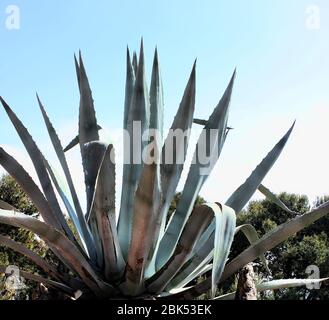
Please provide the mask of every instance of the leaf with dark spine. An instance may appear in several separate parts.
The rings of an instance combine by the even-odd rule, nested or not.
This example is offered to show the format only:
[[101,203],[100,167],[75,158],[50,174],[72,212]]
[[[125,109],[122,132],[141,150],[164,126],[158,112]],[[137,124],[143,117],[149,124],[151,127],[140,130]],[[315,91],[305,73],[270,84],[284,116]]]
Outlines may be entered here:
[[195,119],[194,118],[193,123],[204,126],[206,125],[208,121],[206,120],[199,119]]
[[249,177],[244,184],[241,185],[231,196],[227,201],[226,204],[231,207],[239,214],[243,208],[245,206],[257,189],[268,172],[272,167],[280,155],[288,140],[293,129],[295,125],[295,121],[292,126],[284,136],[275,146],[268,154],[263,160],[256,168]]
[[[137,149],[143,150],[147,143],[147,139],[143,139],[134,132],[134,126],[136,130],[136,123],[139,123],[141,128],[141,136],[149,129],[149,113],[150,115],[149,96],[146,81],[145,73],[144,58],[143,42],[141,42],[140,56],[130,111],[128,116],[127,131],[129,134],[129,142],[124,142],[125,146],[125,151],[129,151],[130,158],[124,160],[123,175],[122,193],[118,226],[118,234],[123,256],[126,261],[131,240],[133,215],[133,207],[135,194],[142,169],[142,154],[139,156]],[[137,158],[135,157],[138,156],[138,158],[132,160],[131,157]]]
[[[270,250],[316,221],[329,214],[329,202],[327,202],[317,208],[309,212],[299,216],[277,227],[270,232],[266,234],[260,239],[227,264],[220,280],[220,283],[226,280],[244,266],[253,261],[262,254]],[[178,294],[172,295],[170,299],[193,299],[208,291],[211,287],[211,283],[210,279],[206,279],[206,280],[195,286]]]
[[132,64],[135,75],[137,75],[138,69],[138,61],[137,54],[134,50],[133,55],[133,57]]
[[[160,244],[159,249],[161,253],[158,257],[156,263],[156,270],[162,267],[171,255],[176,245],[183,228],[187,220],[193,209],[194,204],[201,189],[216,163],[221,153],[225,140],[230,102],[236,73],[235,70],[227,88],[223,96],[214,110],[203,130],[201,134],[195,149],[194,156],[184,187],[183,191],[176,210],[169,222]],[[209,163],[203,164],[200,158],[200,149],[202,154],[209,153]],[[215,138],[213,137],[213,133],[216,133]]]
[[43,222],[29,216],[19,213],[10,211],[0,210],[0,222],[9,225],[26,229],[38,235],[50,246],[54,246],[66,261],[73,266],[75,271],[83,281],[94,293],[100,297],[113,292],[113,288],[102,280],[95,272],[89,263],[84,257],[79,250],[64,234]]
[[[79,144],[79,135],[78,135],[63,149],[64,153],[65,153],[73,148]],[[97,124],[98,131],[103,129],[102,128],[102,127],[98,125]]]
[[99,140],[98,130],[93,98],[88,79],[82,59],[81,52],[79,52],[79,69],[76,71],[80,73],[79,74],[80,99],[79,122],[79,140],[81,148],[83,148],[83,145],[86,143]]
[[[158,153],[163,144],[163,116],[164,112],[163,91],[162,81],[161,77],[160,72],[159,62],[157,49],[155,49],[154,59],[153,63],[151,84],[150,91],[150,130],[153,137],[153,141],[155,145]],[[148,249],[149,253],[144,261],[144,265],[148,265],[152,262],[152,258],[157,242],[157,232],[158,228],[157,225],[154,225],[155,221],[153,221],[153,227],[151,228],[149,241],[151,245]],[[156,201],[158,202],[153,204],[153,214],[159,214],[160,194],[161,196],[160,190],[161,186],[157,186],[157,192]],[[156,185],[159,184],[160,179],[159,174],[159,166],[153,169],[156,171]]]
[[180,269],[186,261],[196,242],[204,230],[209,224],[213,217],[213,213],[211,208],[205,205],[195,207],[186,225],[177,245],[174,253],[169,260],[154,276],[147,280],[147,288],[148,292],[153,293],[160,293],[168,284],[179,271]]
[[[90,256],[92,260],[95,260],[96,254],[93,243],[93,239],[83,214],[81,207],[74,185],[71,175],[64,152],[59,138],[37,94],[38,103],[44,119],[50,138],[65,175],[68,184],[75,208],[75,212],[72,212],[72,208],[70,208],[70,204],[62,189],[57,185],[57,189],[62,198],[65,205],[72,220],[80,235],[81,239],[86,245]],[[45,163],[56,187],[56,180],[49,165],[47,166],[48,162]]]
[[85,144],[89,143],[93,141],[98,141],[99,139],[98,129],[92,94],[87,76],[82,59],[81,52],[79,52],[79,65],[77,66],[77,70],[79,83],[80,95],[79,118],[79,141],[83,167],[84,171],[85,179],[87,202],[87,214],[90,209],[90,190],[88,189],[89,185],[88,170],[89,168],[86,167],[88,161],[85,160],[86,154]]
[[81,77],[80,72],[81,74],[79,63],[77,59],[75,53],[74,55],[74,59],[76,71],[77,80],[80,94],[81,94],[81,87],[80,85],[81,81]]
[[115,205],[115,163],[113,162],[114,150],[113,145],[109,145],[103,158],[98,174],[96,183],[95,194],[93,199],[91,215],[95,217],[103,250],[104,258],[104,271],[106,279],[110,281],[115,281],[121,278],[125,263],[123,259],[120,247],[116,228]]
[[159,140],[158,142],[160,146],[162,145],[163,129],[163,116],[164,112],[163,91],[162,79],[161,79],[159,63],[158,53],[156,47],[155,51],[153,64],[151,81],[150,92],[150,129],[154,129],[158,130],[159,134]]
[[258,188],[259,191],[269,200],[278,206],[285,211],[293,215],[296,215],[297,213],[289,209],[277,196],[264,186],[261,184]]
[[[161,195],[155,227],[154,240],[154,244],[150,254],[151,261],[148,266],[146,273],[149,277],[155,272],[155,268],[157,256],[157,252],[159,247],[159,242],[164,232],[166,217],[171,201],[174,197],[177,186],[180,179],[186,157],[187,150],[192,124],[195,105],[196,79],[196,61],[195,61],[186,87],[179,107],[167,137],[164,143],[161,154],[162,160],[160,167],[161,183]],[[166,162],[166,157],[171,159]]]
[[74,236],[67,224],[63,214],[59,205],[43,160],[43,156],[37,146],[33,139],[27,130],[22,123],[11,109],[7,103],[0,97],[1,102],[9,118],[13,124],[31,159],[35,169],[44,192],[47,199],[51,207],[50,213],[51,211],[56,222],[55,227],[59,228],[59,230],[63,229],[70,239],[74,241]]
[[[274,147],[252,173],[245,183],[238,188],[229,199],[226,203],[227,206],[233,206],[232,209],[237,209],[236,213],[238,214],[247,203],[255,192],[266,175],[280,155],[292,131],[295,124],[295,122],[288,131],[283,137]],[[213,221],[201,237],[196,247],[196,250],[203,246],[207,241],[209,246],[213,241],[215,227],[215,223]]]
[[[31,280],[38,283],[42,283],[52,288],[60,291],[67,294],[72,297],[75,295],[75,291],[73,289],[62,283],[57,282],[40,276],[35,274],[33,274],[20,270],[20,276],[26,279]],[[0,275],[1,273],[5,274],[8,267],[0,265]]]
[[125,93],[124,114],[124,120],[123,127],[126,131],[127,130],[128,120],[128,118],[131,106],[134,89],[135,79],[135,73],[132,66],[131,61],[129,49],[127,46],[127,55],[126,78]]

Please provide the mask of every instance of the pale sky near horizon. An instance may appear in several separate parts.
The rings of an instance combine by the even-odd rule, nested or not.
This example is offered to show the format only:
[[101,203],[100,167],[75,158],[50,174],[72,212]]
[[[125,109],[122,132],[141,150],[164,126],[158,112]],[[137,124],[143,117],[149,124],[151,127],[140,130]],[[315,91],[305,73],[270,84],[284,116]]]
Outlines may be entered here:
[[[173,1],[140,0],[136,1],[47,0],[2,0],[0,4],[0,36],[2,47],[0,54],[0,94],[23,121],[50,161],[56,163],[35,98],[35,92],[38,92],[64,144],[77,134],[79,97],[72,55],[81,49],[93,92],[99,122],[113,137],[122,126],[125,72],[125,54],[127,44],[133,50],[139,50],[140,37],[144,38],[147,74],[150,78],[154,46],[158,46],[164,87],[165,109],[165,127],[170,126],[182,96],[193,62],[197,58],[197,95],[195,117],[207,119],[224,91],[235,67],[237,75],[232,101],[229,123],[234,129],[230,134],[219,162],[201,193],[207,200],[223,202],[249,175],[296,119],[296,127],[282,155],[264,181],[265,185],[275,192],[284,191],[308,195],[312,202],[316,197],[329,193],[328,139],[329,135],[329,4],[327,0],[293,0]],[[32,168],[24,149],[4,111],[0,108],[0,145],[16,156],[28,170]],[[77,150],[68,155],[81,197],[84,197],[82,173]],[[20,25],[18,30],[8,30],[6,26],[7,14],[6,9],[11,4],[20,9]],[[118,185],[120,182],[121,167],[118,163]]]

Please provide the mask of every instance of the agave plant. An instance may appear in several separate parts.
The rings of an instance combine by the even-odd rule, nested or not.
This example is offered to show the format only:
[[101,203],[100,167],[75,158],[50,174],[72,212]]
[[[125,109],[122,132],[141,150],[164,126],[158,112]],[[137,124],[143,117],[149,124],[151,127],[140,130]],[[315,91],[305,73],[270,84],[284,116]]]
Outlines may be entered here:
[[[28,229],[43,239],[65,268],[58,268],[24,246],[4,236],[0,236],[0,243],[28,257],[46,273],[48,277],[22,272],[23,277],[39,282],[63,292],[70,297],[95,297],[104,299],[123,298],[141,298],[148,296],[160,299],[180,298],[185,299],[194,299],[211,289],[213,297],[218,285],[248,263],[260,257],[265,264],[264,253],[314,221],[329,213],[329,203],[282,225],[260,239],[252,226],[247,225],[236,228],[236,217],[258,188],[267,196],[283,208],[289,210],[277,197],[260,184],[281,153],[293,129],[294,124],[256,168],[247,180],[232,195],[225,203],[212,203],[194,206],[195,200],[221,153],[229,131],[228,122],[229,108],[235,77],[234,73],[225,92],[208,120],[194,119],[196,83],[196,64],[194,63],[185,91],[167,138],[163,140],[163,96],[157,50],[154,57],[150,90],[147,89],[142,42],[139,59],[135,52],[132,59],[127,48],[127,63],[123,127],[130,137],[134,136],[134,142],[125,139],[124,148],[134,158],[136,142],[144,150],[148,151],[146,159],[155,161],[132,161],[123,165],[120,209],[116,208],[116,180],[115,146],[100,139],[99,131],[101,127],[96,119],[93,99],[81,54],[75,59],[75,63],[80,94],[79,127],[78,136],[64,149],[38,95],[37,100],[51,140],[66,180],[64,185],[41,152],[26,128],[2,97],[2,105],[21,139],[33,163],[39,180],[38,185],[17,161],[0,147],[0,164],[17,181],[34,203],[42,217],[42,221],[20,212],[4,202],[0,202],[0,223]],[[189,132],[193,124],[204,126],[203,132],[216,132],[215,139],[199,138],[178,207],[167,224],[166,220],[170,204],[175,195],[183,169],[189,141],[189,133],[182,139],[173,139],[173,131]],[[82,208],[66,158],[66,153],[77,144],[80,148],[86,191],[86,208]],[[248,249],[227,263],[229,253],[235,232],[243,232],[251,243]],[[191,281],[212,269],[212,276],[197,285],[186,288]],[[209,155],[209,164],[205,165],[198,156],[198,149],[207,148]],[[138,122],[142,132],[136,135],[133,127]],[[0,273],[4,273],[7,266],[0,266]],[[167,156],[172,156],[175,161],[167,162]],[[72,222],[73,228],[68,225],[68,216]],[[153,129],[158,135],[151,135]],[[143,132],[148,132],[146,140]]]

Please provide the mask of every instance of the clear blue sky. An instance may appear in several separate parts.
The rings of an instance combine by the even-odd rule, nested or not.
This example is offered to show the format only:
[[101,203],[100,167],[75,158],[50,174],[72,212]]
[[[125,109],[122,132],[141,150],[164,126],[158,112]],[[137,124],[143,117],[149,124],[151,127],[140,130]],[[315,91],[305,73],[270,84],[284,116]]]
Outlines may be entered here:
[[[322,114],[314,114],[314,110],[329,110],[329,0],[227,0],[199,1],[191,0],[175,1],[141,0],[137,1],[81,0],[28,0],[2,0],[0,6],[0,93],[29,127],[36,140],[45,143],[44,137],[45,131],[35,99],[35,90],[39,93],[57,129],[77,122],[78,96],[73,59],[73,54],[81,48],[93,91],[99,122],[109,128],[121,128],[123,109],[125,66],[125,51],[127,43],[131,49],[138,49],[141,35],[144,39],[148,74],[150,78],[154,46],[158,46],[164,85],[166,125],[170,124],[176,111],[194,59],[198,57],[197,72],[197,94],[196,117],[207,118],[221,95],[235,67],[238,71],[232,106],[230,123],[235,129],[226,148],[227,155],[222,162],[227,166],[223,175],[238,172],[234,165],[239,166],[242,176],[233,177],[231,189],[246,178],[252,168],[257,164],[293,121],[301,119],[296,135],[300,138],[291,143],[289,170],[296,170],[306,151],[317,147],[310,141],[305,141],[303,134],[309,130],[325,147],[329,136],[324,137],[322,132],[315,132],[319,121],[323,120]],[[0,110],[0,145],[21,146],[3,110]],[[5,26],[7,5],[16,4],[20,9],[21,21],[20,30],[7,30]],[[319,30],[309,30],[306,26],[307,17],[306,10],[313,3],[320,8],[321,25]],[[297,189],[313,196],[315,192],[326,194],[326,190],[308,185],[321,179],[315,178],[301,186],[302,180],[295,183]],[[278,191],[292,186],[286,181],[278,182],[277,176],[286,174],[285,167],[277,167],[276,174],[268,182]],[[298,179],[298,172],[294,171],[290,180]],[[216,175],[210,182],[210,190],[217,180]],[[321,165],[315,162],[312,166],[317,168]],[[295,160],[296,150],[301,150]],[[67,142],[69,136],[62,139]]]

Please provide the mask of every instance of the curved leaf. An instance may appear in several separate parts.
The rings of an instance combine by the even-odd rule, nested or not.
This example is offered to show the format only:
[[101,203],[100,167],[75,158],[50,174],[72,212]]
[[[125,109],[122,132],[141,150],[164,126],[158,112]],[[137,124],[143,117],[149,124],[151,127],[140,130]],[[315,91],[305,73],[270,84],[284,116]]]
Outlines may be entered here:
[[231,196],[225,204],[234,209],[238,215],[247,203],[250,199],[259,186],[266,175],[280,155],[289,138],[292,131],[295,125],[295,121],[292,126],[279,142],[275,146],[268,154],[263,160],[256,168],[248,178]]
[[196,242],[204,230],[209,224],[213,217],[213,209],[206,205],[196,206],[193,211],[186,225],[177,245],[174,253],[168,261],[154,276],[147,280],[147,284],[146,284],[148,292],[153,293],[158,293],[162,291],[174,277],[179,271],[186,261],[194,246]]
[[53,217],[56,222],[55,226],[60,229],[63,229],[69,238],[74,241],[74,236],[72,232],[68,226],[63,214],[59,205],[43,160],[43,156],[37,146],[32,137],[22,123],[11,109],[7,103],[0,97],[1,102],[8,116],[13,124],[31,159],[34,166],[40,182],[46,197],[51,207],[50,213],[51,211],[53,213]]
[[[299,216],[277,227],[270,232],[266,234],[259,240],[248,248],[235,258],[226,266],[220,281],[222,282],[244,266],[253,261],[260,255],[273,248],[295,234],[321,218],[329,214],[329,202],[327,202],[317,208],[309,212]],[[199,296],[211,288],[211,281],[207,278],[205,281],[181,293],[171,297],[173,299],[192,299],[195,297]]]
[[329,278],[324,278],[322,279],[287,279],[275,280],[267,282],[264,282],[257,285],[257,290],[259,291],[274,290],[285,288],[297,287],[311,285],[318,284],[329,280]]
[[107,280],[112,281],[116,280],[121,276],[124,269],[124,262],[118,240],[116,227],[115,206],[115,166],[114,159],[111,159],[111,155],[114,151],[113,145],[109,145],[104,156],[97,176],[95,192],[92,205],[91,215],[95,217],[103,250],[105,270],[105,276]]
[[[162,253],[158,258],[155,267],[160,268],[170,257],[178,240],[186,221],[193,209],[194,204],[201,189],[217,161],[220,155],[225,141],[228,117],[229,106],[235,78],[235,71],[223,96],[207,122],[201,134],[195,150],[193,159],[183,191],[176,210],[168,224],[166,231],[160,243],[159,251]],[[201,155],[205,157],[207,152],[209,152],[208,159],[201,159]]]
[[60,281],[64,281],[65,277],[58,272],[55,267],[49,264],[36,253],[30,250],[26,247],[20,243],[16,242],[8,237],[1,235],[0,236],[0,246],[5,246],[25,256],[46,272],[48,275]]
[[82,211],[81,207],[73,182],[71,175],[64,152],[62,146],[61,142],[37,94],[37,99],[51,140],[54,148],[63,170],[68,184],[75,208],[75,213],[73,210],[65,194],[58,184],[55,176],[52,171],[53,171],[46,161],[46,166],[51,177],[60,195],[73,222],[79,233],[81,241],[85,243],[92,260],[95,260],[95,256],[96,254],[94,248],[92,236],[88,227]]
[[282,209],[287,212],[294,215],[297,214],[297,213],[289,209],[277,196],[264,186],[261,184],[258,188],[258,189],[263,195]]
[[0,210],[0,222],[9,225],[26,229],[38,235],[49,245],[55,247],[65,260],[74,267],[75,272],[79,275],[85,284],[97,295],[101,297],[105,294],[109,294],[113,292],[113,288],[102,281],[82,254],[76,247],[64,234],[43,222],[29,216],[16,212]]
[[[246,237],[251,245],[259,240],[259,237],[256,229],[250,224],[243,224],[245,225],[238,226],[236,229],[235,234],[236,234],[241,231]],[[268,266],[268,263],[266,259],[264,254],[263,254],[259,256],[259,258],[262,262],[268,273],[269,274],[271,274],[271,272]]]
[[17,182],[22,188],[32,201],[37,208],[45,222],[61,230],[61,228],[57,220],[56,221],[53,214],[49,204],[40,190],[29,175],[19,163],[12,157],[2,148],[0,146],[0,163],[3,167]]

